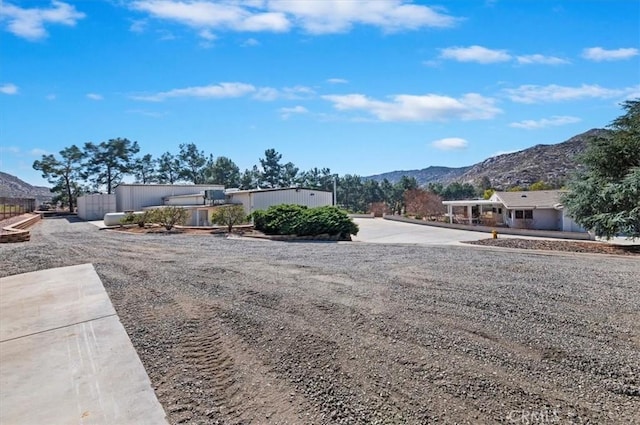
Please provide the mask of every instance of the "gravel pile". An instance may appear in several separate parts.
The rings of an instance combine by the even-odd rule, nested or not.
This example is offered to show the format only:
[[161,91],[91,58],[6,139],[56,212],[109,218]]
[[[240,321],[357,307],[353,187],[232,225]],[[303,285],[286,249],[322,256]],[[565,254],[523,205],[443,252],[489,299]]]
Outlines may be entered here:
[[90,262],[95,266],[140,357],[171,423],[208,424],[249,424],[543,423],[622,423],[638,423],[640,416],[640,262],[635,257],[596,257],[592,255],[526,253],[461,246],[419,246],[352,243],[295,243],[234,239],[211,235],[135,234],[99,230],[90,224],[54,217],[32,227],[32,242],[0,246],[0,276]]

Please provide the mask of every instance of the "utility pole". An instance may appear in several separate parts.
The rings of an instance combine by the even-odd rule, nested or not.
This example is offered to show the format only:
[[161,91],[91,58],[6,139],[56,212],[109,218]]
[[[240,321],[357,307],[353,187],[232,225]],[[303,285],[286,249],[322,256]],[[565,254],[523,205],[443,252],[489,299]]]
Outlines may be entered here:
[[337,174],[334,174],[333,179],[333,206],[337,206]]

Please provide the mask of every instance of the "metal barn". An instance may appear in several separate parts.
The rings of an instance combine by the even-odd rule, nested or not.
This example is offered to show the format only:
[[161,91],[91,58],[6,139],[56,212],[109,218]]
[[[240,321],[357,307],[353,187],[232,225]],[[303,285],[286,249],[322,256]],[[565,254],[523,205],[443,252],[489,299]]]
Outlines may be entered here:
[[312,207],[328,206],[333,205],[333,196],[332,192],[302,188],[284,188],[280,189],[264,189],[233,191],[227,191],[228,202],[242,204],[246,214],[250,214],[257,210],[263,210],[275,205],[286,204],[294,204]]

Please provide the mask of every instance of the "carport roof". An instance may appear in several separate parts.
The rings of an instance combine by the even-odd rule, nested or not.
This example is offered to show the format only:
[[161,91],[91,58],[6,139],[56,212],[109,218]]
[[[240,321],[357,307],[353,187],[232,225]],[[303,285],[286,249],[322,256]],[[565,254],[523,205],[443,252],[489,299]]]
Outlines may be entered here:
[[469,206],[486,205],[491,206],[499,204],[503,204],[499,201],[495,201],[487,200],[458,200],[446,201],[442,201],[442,204],[446,205],[459,206]]

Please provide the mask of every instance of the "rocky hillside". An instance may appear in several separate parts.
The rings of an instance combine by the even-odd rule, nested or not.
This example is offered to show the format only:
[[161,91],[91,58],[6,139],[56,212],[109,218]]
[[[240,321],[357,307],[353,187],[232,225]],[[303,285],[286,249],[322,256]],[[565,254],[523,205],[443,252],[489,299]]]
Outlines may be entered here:
[[398,182],[403,176],[414,177],[420,185],[426,185],[433,182],[454,181],[459,178],[472,167],[465,167],[455,168],[439,166],[431,166],[427,168],[419,170],[395,171],[366,177],[366,179],[377,180],[375,181],[382,182],[385,178],[392,183]]
[[36,186],[31,185],[12,175],[0,171],[0,197],[32,198],[36,198],[40,202],[52,199],[52,194],[48,187]]
[[576,157],[584,151],[590,138],[596,136],[606,136],[610,131],[601,129],[592,129],[561,143],[549,145],[538,145],[518,152],[491,157],[484,161],[473,166],[459,177],[458,181],[473,183],[478,181],[485,176],[489,178],[493,187],[500,189],[504,189],[515,186],[527,186],[538,181],[543,181],[561,186],[578,167]]
[[448,184],[454,181],[465,182],[476,184],[484,177],[489,178],[492,186],[498,189],[505,189],[515,186],[527,186],[538,181],[559,185],[563,184],[566,180],[578,167],[576,157],[585,150],[589,138],[596,136],[605,136],[609,134],[609,130],[599,129],[592,129],[561,143],[546,145],[541,144],[518,152],[494,156],[472,166],[459,168],[435,167],[429,167],[422,170],[396,171],[368,177],[380,181],[385,178],[392,182],[396,182],[404,175],[416,178],[421,185],[436,182]]

